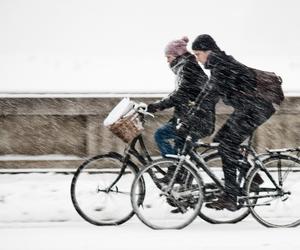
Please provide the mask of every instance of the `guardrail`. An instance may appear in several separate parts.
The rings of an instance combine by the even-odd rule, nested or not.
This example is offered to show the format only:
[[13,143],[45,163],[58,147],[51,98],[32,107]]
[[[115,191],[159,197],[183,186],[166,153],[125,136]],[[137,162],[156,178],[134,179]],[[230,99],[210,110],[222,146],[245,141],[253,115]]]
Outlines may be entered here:
[[[78,166],[86,157],[112,150],[122,152],[124,148],[124,143],[113,135],[109,130],[102,125],[103,120],[109,112],[120,100],[124,96],[131,96],[130,94],[114,96],[111,94],[94,97],[89,96],[71,97],[42,97],[38,96],[30,97],[0,97],[0,129],[0,168],[73,168]],[[257,149],[261,152],[265,147],[272,148],[300,146],[300,97],[288,96],[275,115],[255,133],[254,141]],[[159,154],[153,139],[153,134],[156,128],[167,121],[171,116],[173,110],[168,110],[156,114],[154,119],[148,118],[145,130],[146,142],[153,154]],[[216,132],[233,110],[220,102],[217,107],[217,113]],[[136,94],[131,99],[148,103],[161,98],[159,94],[150,95]],[[51,155],[59,156],[54,159]],[[209,137],[204,140],[209,141]]]

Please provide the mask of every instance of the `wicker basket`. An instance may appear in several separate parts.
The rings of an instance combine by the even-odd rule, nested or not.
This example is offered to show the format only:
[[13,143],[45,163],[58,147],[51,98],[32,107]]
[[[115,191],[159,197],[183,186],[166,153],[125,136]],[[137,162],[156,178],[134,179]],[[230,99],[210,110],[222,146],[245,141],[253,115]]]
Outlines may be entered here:
[[121,118],[116,122],[112,124],[109,128],[112,132],[126,143],[127,143],[131,142],[134,138],[141,134],[141,131],[144,129],[142,123],[139,118],[138,114],[135,114],[130,116]]

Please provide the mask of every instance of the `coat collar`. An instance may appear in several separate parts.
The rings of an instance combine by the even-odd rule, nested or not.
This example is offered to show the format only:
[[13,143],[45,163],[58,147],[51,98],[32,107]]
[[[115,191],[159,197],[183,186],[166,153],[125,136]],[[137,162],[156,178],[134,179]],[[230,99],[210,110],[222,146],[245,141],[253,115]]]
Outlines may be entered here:
[[224,51],[214,52],[213,50],[209,55],[205,64],[204,65],[205,68],[208,69],[212,69],[216,67],[217,67],[217,65],[221,64],[226,61],[228,60],[228,56],[226,55]]
[[170,65],[171,70],[176,74],[178,74],[179,71],[189,58],[193,56],[191,53],[187,52],[183,54],[174,59],[175,60],[171,62]]

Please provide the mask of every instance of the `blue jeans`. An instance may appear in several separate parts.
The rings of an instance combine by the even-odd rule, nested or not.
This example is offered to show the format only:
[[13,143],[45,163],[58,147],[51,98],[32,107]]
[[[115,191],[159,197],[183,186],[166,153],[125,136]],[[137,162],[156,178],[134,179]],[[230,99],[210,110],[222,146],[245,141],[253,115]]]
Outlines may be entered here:
[[[164,156],[167,154],[177,154],[178,150],[183,148],[182,147],[184,142],[184,139],[176,135],[176,126],[174,123],[168,122],[168,123],[157,129],[157,130],[154,135],[155,140],[158,147],[160,151],[162,156]],[[171,144],[169,140],[170,140],[173,139],[174,141],[174,145]]]

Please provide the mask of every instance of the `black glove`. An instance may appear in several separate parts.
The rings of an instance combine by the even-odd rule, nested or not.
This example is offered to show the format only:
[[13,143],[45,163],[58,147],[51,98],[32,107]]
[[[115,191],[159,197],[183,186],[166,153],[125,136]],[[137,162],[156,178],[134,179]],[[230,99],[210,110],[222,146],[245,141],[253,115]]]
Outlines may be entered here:
[[159,109],[158,105],[156,103],[152,103],[148,105],[147,108],[147,112],[152,113],[154,113],[158,111]]

